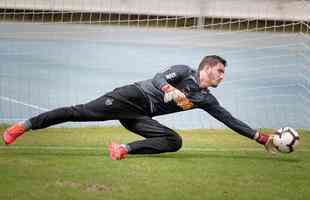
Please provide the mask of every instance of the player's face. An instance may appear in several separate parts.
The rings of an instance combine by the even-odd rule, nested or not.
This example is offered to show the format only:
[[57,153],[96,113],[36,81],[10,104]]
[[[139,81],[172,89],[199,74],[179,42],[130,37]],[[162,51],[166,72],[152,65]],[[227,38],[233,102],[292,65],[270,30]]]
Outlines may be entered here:
[[218,65],[212,66],[205,66],[200,72],[199,76],[200,80],[199,85],[200,88],[217,87],[219,84],[224,78],[225,69],[223,64],[221,63],[216,64]]

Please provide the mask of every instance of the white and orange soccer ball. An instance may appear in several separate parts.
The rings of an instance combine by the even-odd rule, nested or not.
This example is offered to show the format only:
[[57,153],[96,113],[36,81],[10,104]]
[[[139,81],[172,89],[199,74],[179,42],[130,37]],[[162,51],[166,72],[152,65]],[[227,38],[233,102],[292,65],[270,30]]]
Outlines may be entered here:
[[290,153],[294,151],[298,145],[299,143],[300,138],[298,132],[294,129],[290,127],[285,127],[277,130],[273,139],[273,142],[278,151],[284,153]]

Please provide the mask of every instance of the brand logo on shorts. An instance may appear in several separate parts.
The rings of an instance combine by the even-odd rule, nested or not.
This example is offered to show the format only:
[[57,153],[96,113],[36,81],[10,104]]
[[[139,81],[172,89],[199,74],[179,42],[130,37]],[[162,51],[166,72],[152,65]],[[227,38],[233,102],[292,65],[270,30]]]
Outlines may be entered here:
[[105,102],[106,103],[104,104],[109,106],[113,104],[114,99],[108,98],[107,98]]

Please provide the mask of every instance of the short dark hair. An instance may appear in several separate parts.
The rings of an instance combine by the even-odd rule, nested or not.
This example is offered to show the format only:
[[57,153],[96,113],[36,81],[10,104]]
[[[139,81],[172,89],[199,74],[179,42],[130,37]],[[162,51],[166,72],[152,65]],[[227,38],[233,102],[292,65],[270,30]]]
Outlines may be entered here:
[[209,56],[205,56],[201,61],[198,68],[198,71],[200,71],[206,66],[204,65],[214,66],[218,64],[218,63],[222,63],[224,66],[225,68],[227,63],[226,60],[219,56],[215,55],[207,55]]

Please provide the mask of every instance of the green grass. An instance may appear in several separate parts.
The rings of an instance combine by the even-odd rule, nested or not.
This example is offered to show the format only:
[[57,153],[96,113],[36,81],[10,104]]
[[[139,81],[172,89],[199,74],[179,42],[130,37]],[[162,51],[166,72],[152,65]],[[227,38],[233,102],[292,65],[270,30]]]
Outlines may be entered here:
[[[301,138],[301,144],[295,153],[272,156],[267,154],[262,147],[254,142],[227,130],[201,130],[181,131],[184,145],[180,152],[155,155],[142,155],[136,156],[130,155],[123,161],[112,161],[108,159],[107,145],[110,141],[127,142],[140,138],[121,128],[98,128],[77,128],[69,129],[53,128],[30,132],[18,140],[14,145],[8,146],[0,145],[0,199],[7,200],[33,200],[37,199],[54,200],[114,199],[143,200],[154,199],[158,200],[191,199],[217,200],[226,199],[262,200],[267,199],[278,200],[304,200],[310,198],[310,155],[310,133],[300,130]],[[0,132],[4,132],[4,127],[1,127]]]

